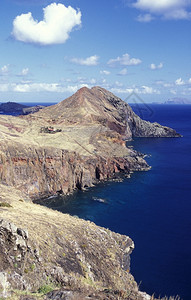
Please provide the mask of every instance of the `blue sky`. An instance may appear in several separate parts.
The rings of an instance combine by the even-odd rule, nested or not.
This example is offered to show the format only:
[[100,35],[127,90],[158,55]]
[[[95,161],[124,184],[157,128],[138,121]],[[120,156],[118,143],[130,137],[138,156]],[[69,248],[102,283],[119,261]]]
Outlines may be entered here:
[[98,85],[109,90],[123,99],[128,98],[134,91],[144,102],[165,101],[170,98],[177,97],[191,99],[191,0],[96,0],[63,0],[59,1],[39,0],[1,0],[0,6],[0,102],[14,101],[19,102],[58,102],[73,94],[78,89],[84,86],[90,87]]

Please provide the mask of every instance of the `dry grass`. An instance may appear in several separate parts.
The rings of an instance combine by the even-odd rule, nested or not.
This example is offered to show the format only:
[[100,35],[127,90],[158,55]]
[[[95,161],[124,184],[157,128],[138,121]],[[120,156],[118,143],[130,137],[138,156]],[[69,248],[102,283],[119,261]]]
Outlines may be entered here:
[[[97,226],[93,222],[83,220],[42,206],[25,201],[21,196],[20,192],[13,188],[0,185],[1,198],[5,197],[5,201],[9,201],[12,208],[0,208],[1,218],[9,221],[13,223],[17,226],[27,230],[29,235],[29,244],[38,249],[42,259],[42,264],[44,267],[48,266],[52,267],[58,265],[58,259],[63,262],[69,260],[68,269],[73,268],[70,264],[70,260],[76,259],[75,263],[75,267],[78,273],[82,270],[83,275],[77,275],[77,280],[84,284],[100,287],[99,279],[92,283],[90,267],[94,268],[98,272],[105,272],[105,276],[106,280],[117,286],[123,286],[123,281],[121,283],[120,274],[130,279],[131,275],[122,270],[119,263],[115,258],[116,251],[122,255],[121,249],[122,241],[128,239],[118,234],[113,233]],[[76,276],[74,271],[73,277]]]
[[[68,124],[63,122],[55,124],[52,124],[52,120],[44,115],[39,117],[37,113],[23,118],[4,115],[0,116],[0,142],[3,146],[4,141],[6,145],[13,145],[18,143],[25,146],[42,147],[42,148],[55,146],[53,147],[59,149],[64,149],[70,151],[74,151],[81,155],[95,156],[94,150],[95,148],[95,144],[90,142],[93,136],[93,140],[95,140],[94,136],[97,135],[98,138],[101,131],[105,131],[105,127],[97,123],[93,123],[90,125],[80,124]],[[121,145],[116,145],[115,141],[112,142],[106,139],[105,139],[104,143],[106,148],[108,148],[107,155],[114,156],[125,156],[129,155],[129,150]],[[47,127],[52,125],[56,131],[56,129],[60,129],[63,131],[54,134],[40,133],[41,127]],[[103,146],[98,144],[98,149]]]

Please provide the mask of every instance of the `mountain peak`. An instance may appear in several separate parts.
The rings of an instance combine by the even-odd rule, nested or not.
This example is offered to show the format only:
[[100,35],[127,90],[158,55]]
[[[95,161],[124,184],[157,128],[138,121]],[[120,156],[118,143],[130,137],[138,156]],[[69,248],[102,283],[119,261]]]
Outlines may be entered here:
[[71,96],[57,104],[46,108],[33,115],[39,118],[48,119],[50,123],[67,125],[82,126],[103,126],[104,128],[114,132],[114,131],[126,138],[130,138],[132,136],[156,136],[160,137],[165,136],[177,136],[176,132],[166,127],[162,126],[142,120],[134,113],[129,105],[109,91],[99,86],[95,86],[90,89],[84,86]]

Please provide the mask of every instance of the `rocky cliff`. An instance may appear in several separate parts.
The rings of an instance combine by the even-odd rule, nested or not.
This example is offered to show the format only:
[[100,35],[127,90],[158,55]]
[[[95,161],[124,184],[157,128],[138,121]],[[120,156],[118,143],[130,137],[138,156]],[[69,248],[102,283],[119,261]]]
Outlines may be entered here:
[[77,93],[56,105],[45,108],[34,114],[20,117],[4,116],[0,116],[0,181],[4,184],[15,186],[32,198],[37,198],[58,193],[66,194],[77,188],[81,189],[91,186],[100,180],[110,178],[118,173],[124,172],[128,173],[133,171],[146,170],[149,168],[142,155],[131,148],[126,147],[125,141],[135,136],[154,137],[176,137],[180,135],[176,131],[167,127],[141,120],[132,110],[129,105],[111,93],[99,87],[95,87],[91,89],[85,88],[80,89]]
[[133,277],[130,273],[130,255],[134,247],[134,243],[129,237],[118,234],[97,226],[93,222],[86,221],[31,203],[28,198],[23,198],[22,192],[12,187],[8,187],[0,184],[0,272],[0,297],[7,298],[11,300],[54,299],[83,299],[130,299],[147,300],[152,298],[145,293],[140,292],[136,283]]

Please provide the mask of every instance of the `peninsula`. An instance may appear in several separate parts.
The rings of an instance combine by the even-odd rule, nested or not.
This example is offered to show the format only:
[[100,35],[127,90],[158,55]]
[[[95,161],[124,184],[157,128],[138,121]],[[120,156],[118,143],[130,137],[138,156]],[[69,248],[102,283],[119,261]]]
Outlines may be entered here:
[[[135,245],[129,237],[114,233],[107,229],[101,228],[92,223],[69,216],[32,203],[33,200],[58,194],[69,194],[75,189],[82,189],[90,187],[101,180],[111,178],[116,174],[150,169],[141,153],[126,146],[126,141],[136,137],[181,137],[176,131],[168,127],[142,120],[133,112],[129,105],[108,91],[100,87],[94,87],[90,89],[85,87],[77,91],[74,95],[55,105],[44,108],[32,114],[17,117],[0,115],[0,267],[0,296],[12,299],[88,299],[136,299],[144,300],[151,299],[151,296],[139,291],[137,284],[130,272],[130,254]],[[22,297],[21,290],[27,293],[36,292],[28,298]]]

